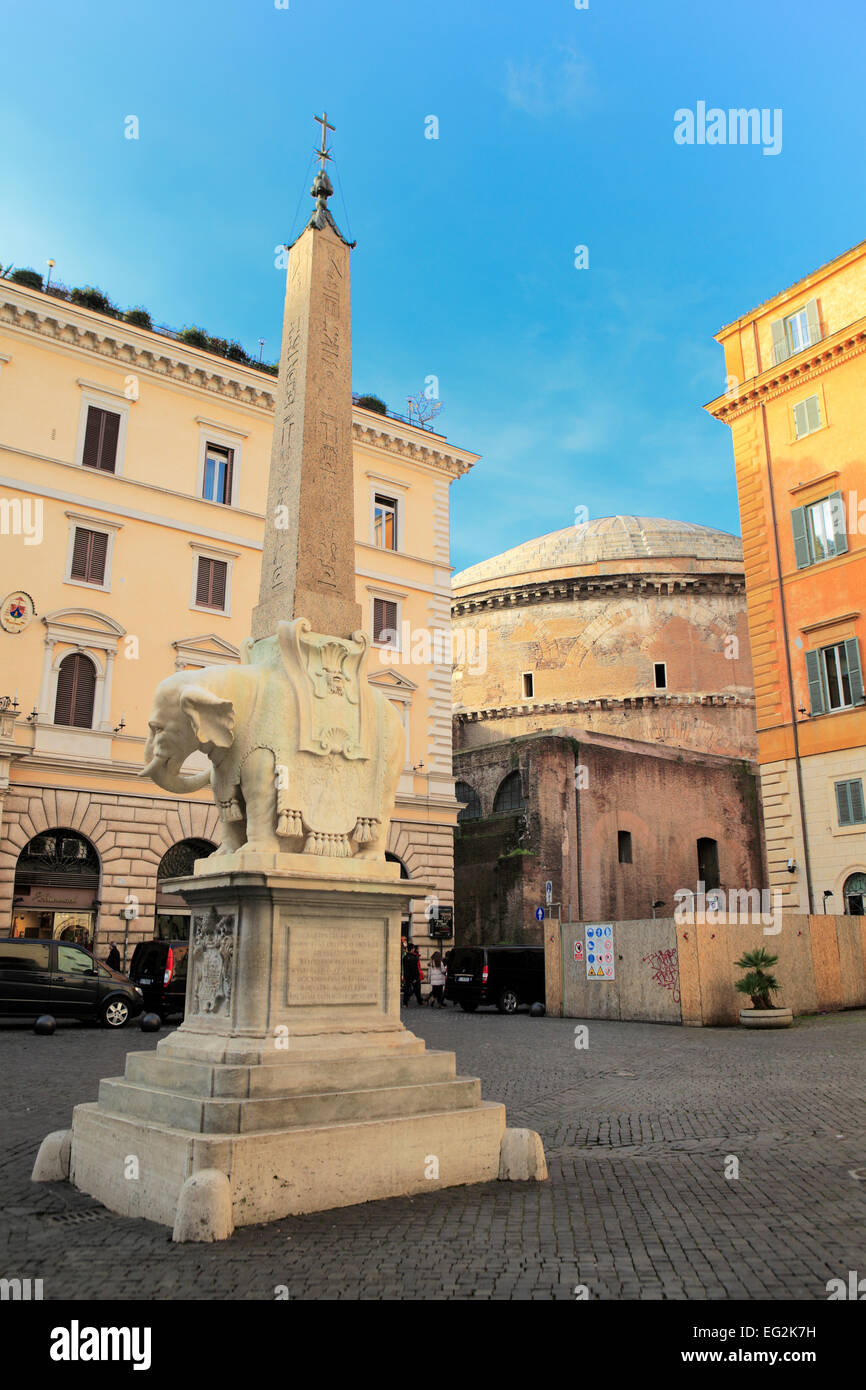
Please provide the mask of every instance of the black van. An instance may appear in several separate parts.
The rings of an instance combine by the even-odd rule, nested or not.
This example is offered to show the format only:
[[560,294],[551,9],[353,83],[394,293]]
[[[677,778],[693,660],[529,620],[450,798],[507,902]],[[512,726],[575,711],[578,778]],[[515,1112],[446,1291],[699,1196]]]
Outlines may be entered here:
[[188,940],[175,939],[171,940],[154,939],[135,946],[129,971],[131,980],[141,990],[147,1010],[158,1013],[164,1020],[170,1014],[184,1014],[189,946]]
[[473,1012],[480,1005],[494,1005],[503,1013],[514,1014],[521,1005],[545,1001],[544,946],[500,945],[496,946],[455,948],[450,954],[447,964],[446,998],[460,1005],[466,1012]]
[[127,977],[98,960],[82,946],[66,941],[20,937],[0,939],[0,1014],[35,1017],[45,1013],[57,1018],[97,1019],[107,1026],[120,1027],[143,1010],[143,995]]

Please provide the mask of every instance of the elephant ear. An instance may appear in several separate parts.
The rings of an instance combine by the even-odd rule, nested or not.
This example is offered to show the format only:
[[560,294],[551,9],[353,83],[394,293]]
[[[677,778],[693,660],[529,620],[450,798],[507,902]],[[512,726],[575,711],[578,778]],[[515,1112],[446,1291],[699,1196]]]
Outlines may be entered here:
[[209,743],[221,748],[228,748],[233,743],[234,711],[232,702],[215,695],[204,686],[194,685],[184,690],[180,697],[180,707],[189,718],[200,745]]

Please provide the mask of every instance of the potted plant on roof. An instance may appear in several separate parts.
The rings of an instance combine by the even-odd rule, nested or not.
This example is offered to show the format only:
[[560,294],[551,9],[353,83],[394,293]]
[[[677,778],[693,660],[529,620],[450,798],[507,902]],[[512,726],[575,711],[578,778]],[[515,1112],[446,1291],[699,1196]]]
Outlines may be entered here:
[[752,1007],[740,1009],[739,1020],[742,1025],[752,1028],[778,1028],[791,1026],[793,1021],[792,1009],[773,1005],[770,995],[780,992],[780,984],[771,971],[779,957],[770,954],[762,947],[747,952],[735,963],[736,967],[747,972],[735,985],[737,992],[751,996]]

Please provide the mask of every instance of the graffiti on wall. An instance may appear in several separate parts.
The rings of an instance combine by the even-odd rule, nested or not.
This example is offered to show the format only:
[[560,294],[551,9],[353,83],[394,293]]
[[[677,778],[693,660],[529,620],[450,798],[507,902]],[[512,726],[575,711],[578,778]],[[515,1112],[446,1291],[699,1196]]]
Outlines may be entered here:
[[674,1003],[680,1003],[680,994],[678,973],[677,954],[674,948],[656,950],[656,952],[642,958],[645,963],[650,963],[652,970],[652,979],[661,988],[671,990]]

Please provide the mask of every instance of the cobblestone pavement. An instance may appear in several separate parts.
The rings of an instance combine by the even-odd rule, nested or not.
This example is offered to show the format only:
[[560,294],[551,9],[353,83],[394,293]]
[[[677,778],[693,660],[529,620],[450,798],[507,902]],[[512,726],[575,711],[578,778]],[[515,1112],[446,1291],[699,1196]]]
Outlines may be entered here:
[[[797,1020],[794,1029],[767,1033],[592,1021],[587,1051],[574,1048],[576,1021],[411,1008],[402,1017],[431,1047],[457,1050],[459,1072],[482,1077],[484,1097],[507,1104],[509,1125],[537,1128],[547,1148],[551,1180],[546,1184],[491,1183],[375,1203],[240,1230],[225,1245],[173,1245],[166,1228],[109,1214],[66,1184],[31,1185],[28,1175],[43,1135],[69,1125],[73,1103],[95,1099],[99,1077],[122,1073],[125,1051],[153,1049],[159,1037],[131,1028],[118,1033],[68,1023],[53,1037],[36,1037],[27,1027],[0,1023],[3,1128],[0,1143],[0,1276],[43,1278],[45,1299],[273,1299],[276,1285],[286,1285],[292,1299],[574,1299],[574,1285],[585,1284],[592,1299],[826,1299],[826,1280],[866,1269],[866,1124],[864,1120],[866,1011]],[[739,1158],[739,1179],[724,1178],[727,1155]]]

